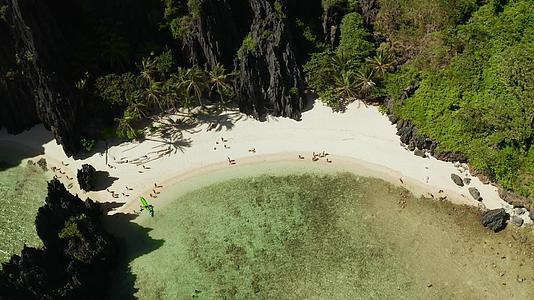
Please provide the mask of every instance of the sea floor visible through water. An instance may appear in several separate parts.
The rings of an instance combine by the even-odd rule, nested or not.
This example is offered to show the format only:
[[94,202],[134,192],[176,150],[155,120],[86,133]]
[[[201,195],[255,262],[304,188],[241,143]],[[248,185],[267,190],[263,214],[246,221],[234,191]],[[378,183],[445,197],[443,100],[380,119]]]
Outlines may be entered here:
[[363,177],[333,169],[307,168],[293,164],[261,164],[235,171],[219,171],[182,181],[166,189],[172,200],[153,200],[157,213],[153,219],[144,214],[135,221],[148,238],[128,235],[118,229],[115,233],[126,250],[122,254],[130,273],[114,276],[112,298],[129,299],[133,295],[139,299],[446,299],[529,299],[534,293],[534,248],[532,230],[511,228],[496,234],[485,229],[479,223],[480,212],[474,208],[455,205],[448,202],[413,197],[408,191],[378,179]]

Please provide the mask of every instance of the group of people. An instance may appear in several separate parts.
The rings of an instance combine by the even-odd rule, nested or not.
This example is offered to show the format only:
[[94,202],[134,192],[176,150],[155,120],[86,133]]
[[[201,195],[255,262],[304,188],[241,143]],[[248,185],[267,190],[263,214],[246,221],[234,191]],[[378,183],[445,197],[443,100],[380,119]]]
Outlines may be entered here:
[[[326,157],[330,154],[324,151],[317,153],[313,152],[312,155],[311,160],[315,162],[316,161],[317,161],[321,158],[326,158],[326,162],[329,163],[333,163],[331,162],[333,161]],[[298,157],[300,159],[305,159],[305,157],[299,154]]]
[[[62,169],[58,167],[52,166],[51,169],[54,173],[57,172],[61,175],[65,175],[66,179],[69,180],[73,180],[74,178],[67,175],[66,176],[66,172],[62,170]],[[66,164],[63,162],[61,163],[65,166],[68,166],[68,164]],[[57,174],[54,175],[57,176]]]
[[161,188],[164,187],[156,184],[158,183],[154,183],[154,190],[153,188],[152,193],[149,194],[150,198],[157,198],[157,195],[160,194],[160,191],[156,190]]
[[227,145],[225,144],[229,141],[227,140],[225,140],[222,136],[221,138],[221,142],[217,141],[215,142],[216,146],[214,146],[214,150],[217,150],[217,145],[218,145],[222,144],[225,149],[229,149],[231,148]]

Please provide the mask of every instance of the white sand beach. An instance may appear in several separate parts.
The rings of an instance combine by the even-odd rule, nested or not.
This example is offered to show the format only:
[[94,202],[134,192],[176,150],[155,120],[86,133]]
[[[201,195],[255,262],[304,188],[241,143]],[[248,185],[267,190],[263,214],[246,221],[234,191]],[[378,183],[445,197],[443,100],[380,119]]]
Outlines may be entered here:
[[[158,192],[186,177],[207,173],[211,170],[222,168],[238,168],[242,165],[268,161],[296,160],[306,164],[328,164],[335,168],[354,171],[358,175],[378,177],[409,189],[415,194],[447,199],[454,202],[476,206],[480,204],[468,193],[468,187],[475,187],[480,191],[485,207],[491,209],[504,207],[511,210],[511,206],[498,197],[497,188],[489,184],[483,184],[478,178],[470,176],[467,171],[461,172],[451,163],[416,156],[402,147],[394,125],[373,106],[366,106],[357,102],[349,105],[345,113],[336,113],[317,100],[312,109],[303,113],[301,121],[271,117],[266,122],[260,122],[232,110],[219,116],[220,121],[217,127],[208,131],[209,123],[203,123],[182,131],[179,139],[164,139],[148,134],[143,142],[128,142],[109,147],[108,162],[111,168],[106,163],[103,142],[98,145],[100,152],[81,160],[66,157],[61,147],[52,139],[52,135],[40,125],[18,135],[7,135],[4,130],[0,132],[0,143],[42,150],[50,168],[54,166],[62,169],[66,174],[56,174],[67,185],[73,182],[71,191],[83,198],[87,197],[102,202],[118,202],[126,204],[109,213],[123,212],[127,213],[139,208],[138,197],[142,195],[149,200],[155,184],[164,186]],[[119,198],[113,198],[107,190],[85,193],[80,191],[75,179],[76,170],[86,163],[93,165],[97,170],[109,172],[109,176],[116,178],[108,189],[117,192]],[[457,186],[450,178],[451,172],[471,179],[471,184],[463,187]],[[312,152],[319,153],[324,151],[330,155],[312,162]],[[529,224],[528,214],[523,214],[524,220]],[[236,160],[234,165],[228,164],[228,159]],[[305,158],[299,160],[299,154]]]

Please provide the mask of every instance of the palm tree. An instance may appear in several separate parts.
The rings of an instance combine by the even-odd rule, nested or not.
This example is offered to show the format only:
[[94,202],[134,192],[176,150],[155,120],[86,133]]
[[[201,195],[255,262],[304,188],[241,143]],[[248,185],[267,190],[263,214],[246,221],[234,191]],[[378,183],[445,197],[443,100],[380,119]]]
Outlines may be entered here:
[[356,98],[360,91],[359,86],[354,73],[352,70],[343,70],[335,74],[333,85],[334,85],[334,89],[337,95],[341,98],[346,100],[350,100]]
[[142,101],[137,100],[130,102],[130,103],[127,109],[127,110],[133,119],[137,119],[138,120],[142,118],[148,116],[146,115],[147,105]]
[[137,66],[140,70],[140,77],[145,84],[150,85],[150,84],[155,78],[155,73],[156,61],[150,57],[146,57],[148,58],[142,58],[141,65]]
[[353,61],[342,53],[338,53],[331,56],[330,65],[331,71],[335,72],[346,71],[352,68],[353,66]]
[[372,68],[366,67],[361,67],[357,72],[355,77],[357,86],[359,87],[360,91],[360,96],[365,97],[369,96],[372,91],[376,85],[375,80],[374,82],[375,76],[374,71]]
[[136,132],[133,128],[131,124],[133,121],[131,117],[125,114],[122,118],[116,118],[115,121],[118,122],[117,131],[117,135],[121,137],[131,139],[131,138],[135,138],[137,137],[137,133]]
[[374,57],[365,59],[366,61],[374,70],[376,72],[383,78],[385,74],[389,69],[393,63],[391,55],[385,50],[381,50],[376,53]]
[[209,72],[209,79],[210,89],[208,94],[211,99],[212,93],[215,92],[219,95],[221,104],[225,105],[226,103],[225,101],[227,97],[229,98],[233,98],[233,91],[232,87],[229,82],[232,80],[235,73],[226,73],[225,67],[219,64],[216,64]]
[[204,92],[208,86],[208,79],[204,70],[199,67],[195,65],[191,68],[187,69],[179,68],[177,77],[178,81],[177,84],[178,90],[182,91],[184,100],[187,102],[191,101],[190,97],[195,96],[202,107],[205,107],[201,99]]
[[163,104],[161,100],[162,92],[161,87],[161,83],[159,82],[152,82],[145,88],[144,93],[144,97],[148,104],[153,106],[157,105],[160,110],[163,110]]

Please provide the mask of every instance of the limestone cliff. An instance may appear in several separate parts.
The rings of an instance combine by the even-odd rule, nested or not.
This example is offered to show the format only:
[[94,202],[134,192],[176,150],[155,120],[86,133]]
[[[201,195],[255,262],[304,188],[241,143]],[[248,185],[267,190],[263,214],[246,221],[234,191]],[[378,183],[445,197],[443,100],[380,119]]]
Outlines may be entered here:
[[[297,49],[288,19],[285,14],[288,10],[285,1],[263,0],[238,1],[234,0],[218,0],[216,1],[202,1],[200,13],[195,19],[193,33],[187,36],[184,41],[184,47],[189,56],[192,63],[205,64],[208,68],[218,63],[222,64],[229,68],[236,68],[238,72],[237,95],[239,99],[239,107],[241,111],[260,119],[269,114],[300,119],[303,102],[303,78],[296,57]],[[275,1],[280,5],[275,9]],[[289,5],[293,5],[295,1],[290,1]]]
[[5,8],[0,24],[0,90],[0,126],[5,128],[12,133],[17,133],[27,129],[41,121],[48,128],[52,131],[58,143],[62,144],[65,151],[68,155],[73,154],[77,148],[78,140],[75,123],[77,118],[78,104],[74,99],[72,90],[58,72],[64,64],[69,63],[62,60],[60,50],[63,44],[62,36],[47,8],[41,1],[33,0],[0,0],[0,5]]

